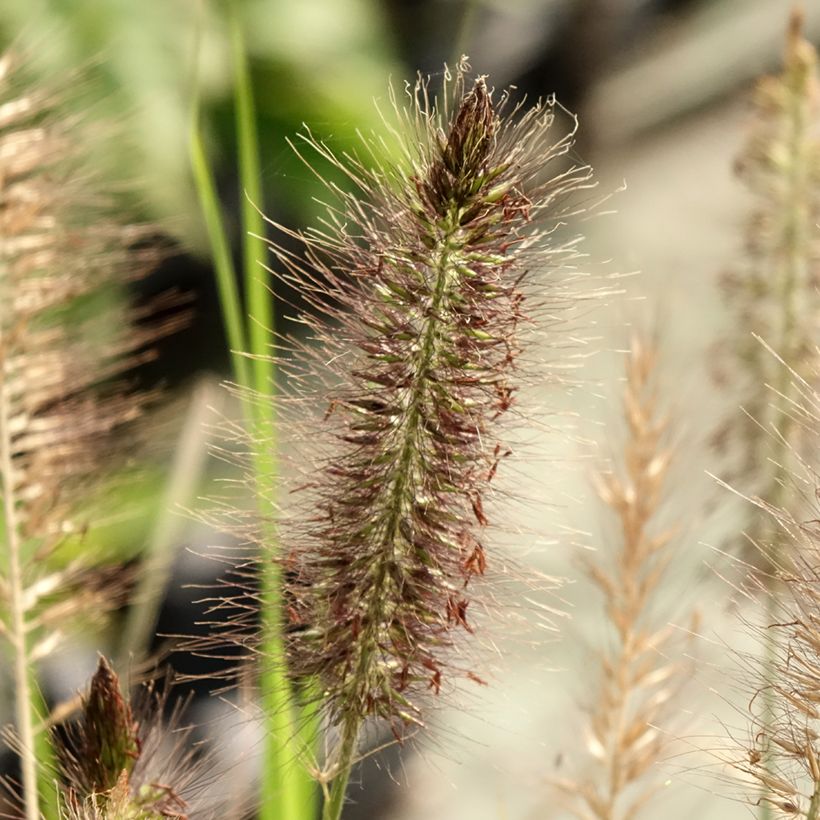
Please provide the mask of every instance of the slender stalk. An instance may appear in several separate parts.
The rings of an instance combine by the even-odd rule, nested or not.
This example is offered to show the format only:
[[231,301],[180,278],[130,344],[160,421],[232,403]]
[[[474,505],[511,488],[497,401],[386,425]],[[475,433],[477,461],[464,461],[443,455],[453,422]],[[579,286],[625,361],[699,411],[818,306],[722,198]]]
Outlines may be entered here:
[[[781,327],[776,349],[787,362],[797,362],[803,342],[799,321],[799,298],[811,286],[808,268],[809,250],[807,246],[809,210],[807,200],[808,192],[806,183],[809,173],[807,157],[809,126],[809,103],[803,94],[791,93],[787,115],[788,130],[784,192],[781,198],[783,205],[778,245],[775,250],[780,257],[777,273],[776,294],[781,311]],[[766,499],[777,508],[783,507],[786,480],[788,476],[787,462],[793,449],[795,422],[788,410],[778,412],[774,423],[777,433],[774,444],[775,450],[771,458],[775,465],[775,474]],[[775,389],[787,407],[792,399],[796,398],[793,375],[789,369],[781,366],[777,370]],[[782,537],[773,540],[771,562],[776,564],[783,559]]]
[[133,597],[134,603],[129,609],[119,650],[118,668],[138,667],[146,657],[156,625],[159,610],[170,575],[174,554],[173,548],[179,525],[178,507],[187,503],[193,496],[204,469],[208,445],[208,437],[204,427],[214,399],[214,387],[207,381],[202,381],[194,391],[183,425],[161,506],[143,560],[136,592]]
[[345,722],[336,765],[338,773],[334,779],[327,799],[323,807],[322,820],[340,820],[344,805],[347,786],[358,748],[358,740],[362,721],[354,717]]
[[32,718],[35,726],[35,757],[38,768],[38,797],[41,820],[61,820],[59,805],[59,790],[53,774],[58,769],[58,755],[51,733],[44,730],[41,716],[48,715],[49,710],[39,686],[36,668],[29,668]]
[[[294,727],[291,692],[284,665],[285,655],[281,609],[281,574],[276,561],[265,561],[262,575],[261,616],[262,645],[271,664],[260,673],[261,705],[268,717],[268,731],[264,755],[265,771],[262,780],[263,799],[260,814],[261,820],[297,820],[300,816],[300,778],[305,778],[293,749]],[[248,349],[243,309],[236,285],[236,278],[212,177],[198,128],[195,124],[191,137],[192,164],[211,244],[224,322],[231,350],[233,367],[237,383],[244,388],[260,388],[267,393],[271,392],[274,374],[271,367],[259,362],[258,356],[269,355],[269,336],[254,332],[254,340],[263,350],[251,350],[255,357],[253,370],[245,353]],[[271,518],[273,488],[276,481],[276,461],[273,452],[274,421],[272,415],[263,415],[246,399],[243,403],[246,422],[253,438],[267,441],[266,451],[255,456],[254,467],[265,538],[268,543],[275,543],[275,530]]]
[[820,820],[820,782],[815,782],[814,786],[814,790],[812,794],[809,807],[806,816],[806,820]]
[[[15,472],[13,463],[8,399],[6,395],[5,371],[0,376],[0,473],[2,477],[5,538],[8,561],[8,591],[10,614],[10,639],[14,649],[15,716],[20,746],[20,759],[26,820],[39,820],[40,815],[34,726],[32,708],[32,695],[24,604],[23,562],[22,549],[14,492]],[[0,327],[0,363],[6,364],[3,354],[3,331]]]
[[230,248],[220,211],[214,180],[204,147],[199,122],[198,105],[194,104],[189,143],[193,175],[208,235],[215,271],[224,326],[231,352],[231,357],[235,378],[240,385],[251,385],[250,364],[243,354],[248,348],[242,310]]
[[[774,252],[780,257],[776,272],[775,294],[782,314],[776,348],[787,362],[798,362],[803,342],[799,320],[799,299],[810,286],[808,266],[807,223],[810,211],[807,200],[809,113],[810,99],[801,91],[804,81],[798,73],[798,87],[790,90],[786,112],[787,130],[781,216]],[[796,399],[793,375],[787,367],[779,366],[774,386],[779,401],[784,403],[787,409],[777,411],[772,423],[775,429],[774,450],[770,457],[774,465],[774,473],[764,498],[776,508],[787,506],[788,463],[793,456],[796,423],[788,408],[792,400]],[[778,636],[775,630],[764,631],[764,680],[771,685],[777,673]],[[776,567],[790,563],[783,534],[776,530],[771,535],[769,563]],[[766,623],[776,623],[779,597],[774,588],[778,580],[773,572],[769,584],[772,594],[765,596]],[[774,719],[771,687],[764,692],[763,728],[769,733]],[[760,820],[771,820],[773,813],[769,800],[760,802]],[[764,749],[763,764],[771,774],[772,749]],[[799,33],[792,29],[791,38],[797,37]]]
[[[263,201],[255,105],[238,2],[229,4],[236,112],[235,123],[238,151],[244,275],[249,348],[252,355],[252,386],[259,396],[272,397],[275,392],[275,364],[271,354],[275,332],[275,318],[272,293],[265,280],[266,271],[263,265],[267,252],[264,236]],[[260,820],[296,820],[303,815],[302,797],[313,784],[298,757],[298,752],[311,739],[300,736],[294,717],[294,697],[286,672],[286,655],[283,637],[284,625],[281,610],[281,572],[275,559],[261,562],[261,611],[262,651],[269,663],[260,672],[261,701],[269,722],[265,747]],[[264,444],[255,451],[254,468],[263,540],[273,552],[278,541],[275,517],[278,480],[275,405],[273,401],[255,402],[251,421],[253,440]]]
[[303,817],[302,797],[303,793],[302,782],[307,775],[300,763],[295,745],[295,724],[293,716],[293,696],[284,666],[276,660],[285,658],[280,594],[281,584],[280,572],[274,561],[263,572],[261,597],[262,645],[272,661],[260,674],[261,705],[267,720],[263,760],[265,768],[262,774],[262,802],[259,813],[260,820],[298,820]]
[[[211,244],[225,325],[233,354],[234,369],[239,386],[269,397],[275,392],[275,366],[270,354],[275,332],[272,294],[264,280],[262,261],[266,255],[259,156],[255,109],[238,4],[232,1],[229,8],[236,102],[236,122],[243,236],[243,262],[246,304],[241,302],[217,196],[196,121],[193,126],[191,145],[193,166]],[[297,820],[304,816],[304,802],[313,790],[308,774],[300,764],[298,752],[310,739],[299,735],[294,715],[294,698],[286,672],[283,619],[281,609],[281,571],[275,559],[261,562],[260,612],[263,654],[269,661],[260,672],[261,705],[267,718],[260,816],[263,820]],[[243,401],[244,418],[252,440],[263,445],[255,449],[253,468],[263,541],[272,548],[278,540],[274,518],[278,477],[275,430],[275,409],[272,401],[255,403]]]
[[254,355],[253,365],[255,389],[263,395],[273,391],[274,362],[270,355],[270,348],[275,332],[272,294],[265,280],[266,271],[263,265],[267,252],[264,236],[263,201],[255,107],[241,23],[237,3],[233,1],[230,5],[230,18],[236,102],[236,130],[238,149],[239,177],[243,194],[240,198],[245,288],[249,320],[248,333],[250,350]]
[[[302,695],[304,703],[299,712],[298,726],[299,738],[303,744],[302,749],[308,752],[316,747],[321,731],[321,719],[319,686],[314,682],[306,687]],[[301,817],[310,820],[318,816],[318,805],[319,791],[317,781],[308,774],[307,770],[301,768],[302,776],[299,783],[300,789],[298,801],[302,813]]]

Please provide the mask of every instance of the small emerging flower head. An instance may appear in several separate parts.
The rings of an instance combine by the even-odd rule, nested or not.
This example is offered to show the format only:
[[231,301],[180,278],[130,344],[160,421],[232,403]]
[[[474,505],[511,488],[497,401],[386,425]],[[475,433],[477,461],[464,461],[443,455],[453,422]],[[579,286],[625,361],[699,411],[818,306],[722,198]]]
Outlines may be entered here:
[[[189,743],[191,729],[181,726],[181,704],[165,717],[168,689],[156,690],[152,684],[145,686],[134,711],[122,694],[118,677],[105,659],[101,657],[88,693],[82,700],[82,716],[76,724],[67,728],[64,736],[54,739],[59,753],[64,784],[62,817],[66,820],[94,820],[106,818],[121,820],[159,820],[163,818],[186,820],[205,783],[204,777],[207,759],[196,761]],[[196,817],[223,817],[225,808],[214,799],[209,806],[200,806]]]
[[[282,529],[287,571],[291,669],[298,678],[317,680],[332,720],[348,732],[370,715],[386,719],[399,737],[406,726],[421,723],[420,698],[439,691],[454,674],[481,680],[466,660],[464,642],[476,627],[473,589],[492,562],[485,535],[491,513],[484,501],[500,460],[509,453],[498,423],[514,402],[519,383],[515,367],[533,309],[548,303],[553,315],[559,314],[563,292],[557,261],[573,252],[551,235],[571,213],[562,197],[589,184],[590,169],[562,162],[572,143],[572,135],[553,138],[553,103],[540,101],[527,110],[504,93],[497,100],[482,77],[468,84],[464,62],[453,77],[448,74],[440,99],[431,98],[426,80],[408,88],[408,107],[395,106],[403,155],[395,164],[380,160],[376,140],[366,144],[376,162],[373,168],[353,157],[337,160],[326,146],[307,135],[308,146],[343,169],[359,190],[349,194],[328,186],[340,203],[329,207],[323,228],[295,236],[304,246],[303,258],[281,247],[274,248],[287,280],[309,299],[316,313],[307,319],[316,343],[307,354],[326,377],[327,410],[304,437],[313,448],[325,446],[324,457],[306,472],[308,480]],[[530,275],[549,268],[553,269],[526,314]],[[307,389],[299,400],[315,408],[318,396]]]
[[496,124],[496,117],[484,79],[479,77],[472,89],[464,98],[441,151],[441,157],[433,162],[428,179],[423,185],[430,204],[445,215],[452,203],[462,204],[468,200],[476,183],[487,171],[486,163],[492,151]]
[[114,788],[122,773],[131,771],[139,754],[139,743],[136,724],[129,705],[121,693],[118,679],[105,658],[100,657],[97,670],[92,679],[89,695],[84,699],[81,735],[83,743],[77,757],[78,772],[82,777],[82,787],[87,793],[104,792]]

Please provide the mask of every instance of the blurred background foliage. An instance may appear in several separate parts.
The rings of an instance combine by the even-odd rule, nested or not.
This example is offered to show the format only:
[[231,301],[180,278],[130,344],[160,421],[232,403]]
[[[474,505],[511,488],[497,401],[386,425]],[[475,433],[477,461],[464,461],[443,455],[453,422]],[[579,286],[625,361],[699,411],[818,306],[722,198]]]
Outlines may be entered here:
[[[789,0],[240,0],[257,99],[266,207],[269,216],[290,225],[308,224],[317,213],[318,182],[284,142],[306,124],[339,152],[356,146],[356,132],[378,127],[379,115],[373,100],[385,102],[387,81],[399,85],[418,71],[435,73],[462,53],[469,53],[475,71],[489,74],[497,87],[513,84],[532,97],[555,93],[562,104],[582,117],[580,145],[586,159],[720,100],[775,63]],[[60,76],[87,64],[99,82],[99,107],[123,124],[123,133],[106,147],[117,174],[139,184],[143,216],[157,221],[186,248],[201,254],[205,240],[190,177],[187,150],[190,105],[195,84],[202,98],[208,139],[226,205],[234,213],[238,200],[234,156],[229,48],[225,0],[5,0],[0,6],[0,45],[24,43],[43,76]],[[197,287],[208,288],[206,270],[199,270]],[[817,17],[809,14],[809,33],[817,29]]]
[[[399,87],[417,71],[437,73],[466,52],[476,73],[488,73],[494,86],[514,85],[531,98],[551,94],[581,119],[577,151],[596,168],[604,193],[629,183],[613,204],[619,213],[607,221],[589,223],[587,246],[593,259],[615,258],[617,269],[645,271],[627,291],[650,297],[652,319],[663,318],[670,374],[682,397],[676,409],[698,431],[715,408],[705,359],[718,329],[727,322],[714,282],[740,245],[744,198],[732,175],[732,163],[744,140],[747,94],[755,77],[777,66],[792,0],[242,0],[241,7],[256,97],[266,214],[294,229],[312,223],[320,213],[323,189],[285,141],[307,126],[337,152],[356,149],[358,134],[380,127],[374,99],[386,105],[388,81]],[[109,510],[133,508],[142,524],[111,513],[108,526],[77,539],[92,538],[127,559],[138,553],[160,506],[167,465],[195,376],[203,371],[227,373],[228,361],[202,224],[189,170],[188,136],[194,88],[200,94],[207,140],[234,242],[238,244],[238,189],[226,5],[218,0],[4,0],[0,5],[0,46],[19,45],[34,59],[34,69],[49,83],[85,66],[94,79],[95,110],[120,124],[103,149],[116,184],[136,185],[136,217],[157,222],[174,250],[152,277],[132,285],[130,298],[139,303],[172,286],[194,295],[192,318],[185,331],[161,343],[157,361],[141,370],[143,382],[180,388],[170,409],[163,410],[163,434],[150,436],[143,477],[135,484],[117,480],[99,504]],[[390,817],[537,817],[543,794],[540,776],[563,740],[552,735],[573,707],[571,687],[544,702],[542,666],[564,665],[564,656],[535,659],[522,651],[479,723],[458,711],[443,719],[455,733],[477,738],[484,746],[471,750],[469,767],[447,758],[439,772],[424,766],[415,773],[428,787],[402,793],[404,808],[395,808]],[[624,342],[622,305],[598,321],[603,348]],[[386,808],[390,782],[382,776],[386,792],[372,786],[358,798],[360,817],[374,817]],[[166,602],[161,631],[178,632],[193,593]],[[81,686],[94,657],[92,650],[73,676],[64,658],[60,667],[60,697]],[[523,492],[539,497],[553,491],[537,464]],[[807,2],[807,36],[818,40],[820,9]],[[544,570],[568,575],[567,560],[553,552],[544,561]],[[577,510],[580,482],[556,493],[556,509],[570,495]],[[701,817],[728,817],[724,804],[714,801]],[[601,408],[573,407],[582,417],[601,417]],[[213,538],[212,533],[187,533],[186,545]],[[676,815],[690,817],[693,803],[681,802]],[[540,532],[554,524],[540,519],[531,525]],[[191,572],[191,558],[184,558],[178,572]]]
[[[399,84],[417,71],[440,72],[442,64],[468,52],[476,71],[489,73],[497,87],[513,83],[532,96],[556,93],[564,106],[585,114],[582,139],[588,150],[657,127],[726,95],[775,62],[788,0],[240,0],[257,97],[266,199],[273,214],[291,222],[307,222],[315,212],[315,183],[283,141],[306,123],[341,151],[356,142],[356,129],[367,131],[379,122],[373,99],[384,99],[388,78]],[[60,75],[90,62],[102,85],[103,107],[127,123],[128,137],[111,146],[119,173],[140,181],[147,216],[160,219],[171,234],[200,249],[202,236],[188,169],[187,150],[188,115],[194,83],[198,85],[206,112],[213,156],[220,170],[228,204],[234,204],[230,66],[225,0],[5,0],[0,7],[0,44],[25,42],[43,74]],[[817,19],[809,14],[809,32],[816,29]]]

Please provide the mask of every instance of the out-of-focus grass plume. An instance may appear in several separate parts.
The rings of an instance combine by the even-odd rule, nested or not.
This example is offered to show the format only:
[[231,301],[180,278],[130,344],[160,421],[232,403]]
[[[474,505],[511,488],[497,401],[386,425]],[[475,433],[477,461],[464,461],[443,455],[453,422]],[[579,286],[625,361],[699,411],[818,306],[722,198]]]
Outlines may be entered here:
[[86,151],[94,143],[83,135],[88,123],[68,106],[68,88],[30,84],[18,58],[8,53],[0,61],[0,479],[3,505],[2,564],[0,571],[0,632],[13,667],[27,817],[36,817],[31,676],[36,663],[59,647],[73,617],[95,620],[122,601],[115,571],[95,566],[96,558],[87,554],[65,563],[58,558],[61,549],[90,523],[77,509],[87,509],[95,486],[121,445],[127,427],[140,415],[147,396],[130,394],[119,380],[129,368],[145,357],[156,332],[136,327],[128,310],[111,296],[122,284],[144,272],[155,256],[145,242],[145,229],[121,224],[113,216],[113,198],[103,193]]
[[[36,5],[20,0],[9,0],[0,5],[0,46],[20,41],[37,54],[36,65],[42,76],[55,76],[79,65],[88,64],[104,91],[101,111],[106,118],[128,118],[128,134],[104,148],[104,159],[139,182],[139,200],[149,218],[160,220],[168,231],[189,241],[204,243],[188,171],[187,144],[189,110],[196,82],[213,146],[218,168],[229,173],[235,151],[230,103],[231,69],[227,38],[227,3],[148,0],[134,4],[49,0]],[[376,126],[377,119],[370,101],[383,91],[383,80],[395,67],[382,14],[372,0],[310,0],[306,2],[277,4],[231,0],[238,7],[248,41],[257,100],[263,154],[268,158],[262,171],[268,198],[279,210],[304,219],[316,213],[316,184],[293,159],[283,142],[304,121],[313,123],[340,145],[353,145],[356,129]]]
[[[745,259],[723,278],[726,303],[736,320],[729,343],[733,356],[725,361],[720,375],[743,390],[744,417],[734,415],[721,432],[737,449],[740,488],[781,507],[788,474],[808,445],[804,431],[794,418],[795,387],[800,380],[815,385],[820,368],[818,349],[820,342],[820,236],[816,227],[820,222],[820,82],[816,49],[802,36],[802,15],[795,11],[788,34],[782,74],[761,78],[754,95],[754,120],[749,140],[737,163],[738,173],[755,200],[746,231]],[[784,367],[760,341],[764,341],[790,366]],[[755,540],[763,531],[755,524],[750,532]],[[763,527],[766,519],[757,518]]]
[[675,700],[689,676],[680,633],[657,612],[663,596],[665,575],[674,557],[673,530],[657,521],[667,492],[668,474],[674,454],[670,442],[669,424],[657,403],[657,352],[651,342],[637,335],[633,338],[627,362],[623,407],[627,433],[615,470],[598,476],[598,494],[617,522],[619,535],[612,545],[605,544],[585,562],[588,577],[603,595],[605,617],[613,634],[611,647],[601,647],[596,662],[598,669],[596,688],[584,697],[589,701],[585,756],[574,778],[556,781],[575,817],[599,820],[624,820],[662,810],[661,798],[654,799],[665,777],[657,767],[669,753],[676,713],[683,706]]

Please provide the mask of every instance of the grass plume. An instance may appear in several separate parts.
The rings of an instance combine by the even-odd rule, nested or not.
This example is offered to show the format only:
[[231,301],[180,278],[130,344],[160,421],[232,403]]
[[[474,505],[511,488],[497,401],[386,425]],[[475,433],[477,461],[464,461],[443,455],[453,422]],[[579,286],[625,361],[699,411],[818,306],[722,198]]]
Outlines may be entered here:
[[627,820],[651,809],[653,796],[662,783],[654,767],[663,759],[672,738],[670,710],[688,675],[681,654],[681,642],[674,627],[658,620],[656,612],[665,574],[675,554],[671,544],[674,531],[657,523],[673,456],[668,423],[659,409],[655,386],[657,353],[651,343],[634,336],[627,360],[623,407],[627,430],[619,471],[598,476],[599,499],[608,507],[620,528],[616,544],[585,562],[588,576],[603,596],[607,620],[614,634],[611,648],[601,648],[598,672],[598,686],[590,707],[587,734],[588,759],[577,779],[558,783],[561,790],[572,798],[570,805],[576,817],[598,820]]
[[[326,778],[334,780],[325,807],[325,818],[338,818],[363,721],[372,717],[385,720],[398,738],[424,722],[422,700],[440,691],[454,675],[482,679],[464,660],[463,643],[474,630],[470,599],[491,558],[483,534],[489,522],[484,499],[506,447],[499,441],[500,420],[516,400],[516,363],[529,317],[525,300],[534,271],[550,271],[540,298],[557,310],[566,294],[556,267],[572,252],[573,238],[561,241],[550,236],[575,209],[566,196],[590,184],[590,168],[562,161],[572,145],[572,133],[553,138],[554,103],[542,101],[527,109],[505,93],[496,99],[482,76],[470,83],[463,62],[435,99],[425,79],[408,88],[406,105],[395,103],[401,156],[395,164],[368,165],[354,156],[334,157],[326,146],[307,134],[306,146],[344,171],[354,188],[351,194],[330,186],[332,198],[323,226],[295,236],[305,255],[274,246],[283,274],[312,304],[310,362],[325,374],[327,413],[305,435],[311,445],[326,448],[298,498],[307,522],[282,528],[288,577],[289,653],[292,674],[299,680],[318,682],[323,706],[341,738],[328,760]],[[317,395],[307,392],[300,400],[315,403]]]
[[36,662],[55,649],[65,635],[66,621],[76,615],[101,614],[121,601],[111,580],[101,581],[92,559],[67,562],[60,557],[60,547],[85,525],[75,517],[79,507],[87,505],[94,482],[115,448],[113,436],[139,415],[144,401],[125,392],[115,379],[143,355],[153,332],[135,330],[126,311],[117,315],[110,296],[115,285],[144,271],[150,253],[133,250],[145,231],[121,225],[111,217],[110,202],[93,187],[94,177],[87,164],[81,117],[64,112],[60,94],[26,86],[14,56],[0,57],[0,491],[3,503],[0,578],[0,634],[14,670],[17,727],[26,818],[39,819],[33,679]]
[[[738,173],[756,202],[748,219],[744,268],[723,278],[726,300],[743,332],[732,340],[734,358],[730,371],[743,392],[744,416],[723,428],[735,441],[740,457],[734,482],[748,495],[763,499],[774,509],[789,507],[795,499],[789,497],[790,476],[810,453],[814,443],[797,421],[798,383],[817,385],[819,337],[816,326],[818,287],[820,283],[820,249],[816,237],[820,214],[820,141],[816,132],[820,118],[820,81],[816,48],[803,36],[803,13],[795,7],[788,27],[782,73],[759,80],[754,97],[754,122],[748,142],[737,163]],[[767,546],[747,552],[746,560],[759,564],[762,582],[777,586],[780,566],[792,559],[791,542],[762,510],[753,506],[747,543]],[[764,631],[764,651],[774,685],[777,675],[777,631]],[[762,598],[770,621],[776,610],[775,587]],[[772,815],[766,791],[760,806],[763,820]],[[772,690],[766,688],[760,702],[767,704]],[[762,754],[764,767],[769,754]]]
[[[814,380],[818,371],[818,334],[816,322],[820,281],[820,246],[816,238],[816,227],[820,220],[820,140],[816,131],[820,120],[820,82],[816,49],[802,35],[803,14],[794,11],[787,36],[782,74],[761,78],[754,94],[754,122],[747,145],[737,162],[738,175],[755,198],[746,233],[745,266],[723,277],[724,292],[737,326],[745,331],[732,339],[733,363],[727,370],[743,391],[744,418],[733,418],[723,431],[734,438],[741,456],[738,479],[747,492],[758,495],[776,507],[783,506],[782,492],[789,472],[794,466],[793,455],[810,446],[799,426],[793,423],[789,408],[795,399],[789,374],[759,341],[762,337],[802,379]],[[769,535],[759,528],[767,526],[767,517],[758,515],[750,531],[753,541]],[[762,389],[765,384],[775,392]]]

